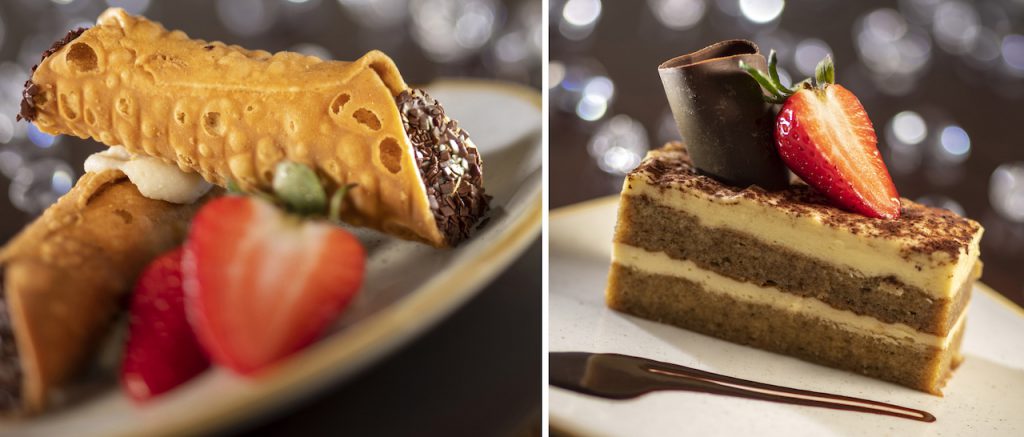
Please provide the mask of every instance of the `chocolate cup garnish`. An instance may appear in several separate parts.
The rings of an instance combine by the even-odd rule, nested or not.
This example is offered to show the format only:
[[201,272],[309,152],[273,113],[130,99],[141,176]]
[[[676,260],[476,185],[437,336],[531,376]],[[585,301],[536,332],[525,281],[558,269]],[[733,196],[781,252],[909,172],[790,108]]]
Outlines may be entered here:
[[763,101],[761,86],[738,66],[740,60],[762,70],[766,70],[766,60],[753,42],[745,40],[729,40],[714,44],[695,52],[668,60],[659,66],[659,73],[677,125],[695,167],[702,172],[727,184],[742,187],[756,185],[769,190],[780,189],[788,186],[788,172],[777,153],[772,134],[775,114],[772,105]]

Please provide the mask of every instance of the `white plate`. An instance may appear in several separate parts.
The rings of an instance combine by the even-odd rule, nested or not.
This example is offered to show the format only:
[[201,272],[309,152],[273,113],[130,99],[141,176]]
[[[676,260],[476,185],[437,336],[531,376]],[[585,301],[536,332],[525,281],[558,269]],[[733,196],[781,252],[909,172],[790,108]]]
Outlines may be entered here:
[[[215,429],[280,406],[355,373],[426,330],[463,303],[514,260],[539,233],[541,225],[541,97],[534,90],[498,82],[454,80],[428,85],[428,92],[437,89],[452,116],[471,134],[491,128],[494,119],[508,119],[525,126],[533,126],[534,131],[502,136],[509,144],[490,145],[481,152],[485,161],[487,191],[494,196],[490,223],[479,233],[455,250],[436,250],[421,244],[396,240],[371,231],[357,232],[368,249],[368,268],[362,292],[329,335],[257,380],[245,380],[217,368],[143,407],[136,407],[113,385],[85,402],[24,421],[0,421],[0,435],[80,436],[147,435],[180,435]],[[516,105],[488,105],[489,100],[514,101]]]
[[604,307],[604,295],[618,197],[593,201],[552,212],[549,223],[550,247],[549,346],[551,351],[613,352],[650,358],[760,382],[871,399],[928,411],[938,418],[933,424],[887,417],[688,392],[657,392],[626,401],[606,400],[552,387],[549,398],[551,427],[575,435],[655,436],[676,435],[818,435],[931,435],[964,436],[1024,435],[1024,311],[981,284],[974,289],[962,351],[967,358],[946,386],[943,398],[847,372],[836,370],[618,313]]

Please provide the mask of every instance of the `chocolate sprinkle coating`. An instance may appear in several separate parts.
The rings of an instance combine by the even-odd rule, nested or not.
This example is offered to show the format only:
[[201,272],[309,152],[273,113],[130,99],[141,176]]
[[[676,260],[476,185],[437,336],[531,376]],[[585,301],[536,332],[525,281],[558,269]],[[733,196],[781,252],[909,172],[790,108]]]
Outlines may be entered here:
[[3,289],[4,279],[2,266],[0,266],[0,412],[4,412],[19,409],[21,402],[21,394],[22,372],[13,330],[6,303],[6,296]]
[[[33,121],[37,115],[37,111],[35,107],[35,97],[39,94],[40,90],[38,86],[32,82],[31,77],[25,82],[19,114],[16,117],[16,121],[24,120]],[[44,51],[40,59],[40,63],[48,57],[78,37],[88,29],[80,27],[74,30],[69,31],[63,38],[53,43],[50,48]],[[38,63],[30,69],[34,73],[38,66]]]
[[796,216],[818,215],[826,226],[839,229],[844,229],[853,234],[871,238],[890,239],[900,239],[906,241],[901,251],[905,258],[915,255],[943,252],[950,255],[946,262],[954,262],[962,253],[966,253],[975,236],[981,229],[980,224],[944,209],[930,207],[901,198],[903,209],[900,218],[888,220],[872,218],[845,211],[832,205],[828,198],[802,182],[794,183],[784,190],[769,192],[757,186],[741,188],[725,184],[699,173],[693,168],[686,147],[679,142],[666,144],[663,148],[651,151],[638,168],[631,173],[628,178],[645,177],[649,183],[663,190],[676,189],[696,190],[713,197],[744,198],[774,206],[784,212]]
[[428,198],[438,227],[449,246],[454,246],[470,236],[475,225],[489,209],[490,196],[486,194],[483,185],[483,166],[479,153],[466,132],[459,127],[457,122],[447,117],[442,106],[421,89],[408,89],[399,94],[396,100],[405,130],[414,147],[416,161],[427,190]]

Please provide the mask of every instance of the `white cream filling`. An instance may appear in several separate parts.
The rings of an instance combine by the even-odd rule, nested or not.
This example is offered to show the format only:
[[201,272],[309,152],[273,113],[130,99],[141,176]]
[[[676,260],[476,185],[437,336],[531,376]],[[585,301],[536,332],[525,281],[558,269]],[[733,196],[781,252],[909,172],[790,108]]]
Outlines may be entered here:
[[213,186],[196,173],[186,173],[176,166],[168,164],[157,158],[131,154],[123,146],[113,146],[103,151],[90,155],[86,160],[84,165],[86,173],[97,173],[109,170],[119,170],[123,172],[144,197],[180,204],[191,204],[208,192]]
[[907,240],[875,238],[826,225],[821,214],[812,213],[799,216],[782,212],[770,205],[738,196],[712,196],[696,190],[684,189],[663,190],[647,183],[647,177],[642,174],[626,178],[623,195],[645,195],[663,205],[696,216],[702,226],[735,230],[755,237],[768,244],[781,246],[803,255],[829,263],[848,267],[869,276],[894,276],[905,284],[918,287],[925,292],[941,298],[953,298],[958,293],[960,286],[970,274],[979,256],[980,231],[975,235],[966,254],[961,255],[956,262],[949,262],[949,255],[939,251],[931,255],[915,255],[905,262],[901,250],[910,244]]
[[817,299],[784,292],[774,287],[763,287],[750,283],[738,281],[701,268],[691,261],[674,259],[662,252],[651,252],[633,246],[615,243],[612,254],[613,262],[647,273],[678,277],[700,284],[707,292],[728,296],[741,301],[766,305],[800,316],[820,318],[837,324],[847,330],[897,343],[910,342],[944,349],[948,348],[953,336],[964,322],[967,311],[963,312],[945,337],[922,332],[902,323],[885,323],[873,317],[857,314],[851,311],[837,309]]

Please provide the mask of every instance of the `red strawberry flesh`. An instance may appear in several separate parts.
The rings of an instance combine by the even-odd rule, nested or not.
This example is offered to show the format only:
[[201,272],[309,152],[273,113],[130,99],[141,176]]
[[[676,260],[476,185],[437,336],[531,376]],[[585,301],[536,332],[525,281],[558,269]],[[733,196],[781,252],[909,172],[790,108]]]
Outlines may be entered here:
[[159,257],[149,264],[136,283],[130,309],[129,332],[122,361],[120,380],[126,393],[137,402],[143,402],[164,393],[189,380],[209,367],[209,361],[198,342],[186,317],[182,285],[181,262],[182,250],[178,248]]
[[201,342],[214,361],[241,374],[252,374],[307,346],[344,310],[361,285],[365,260],[364,250],[356,238],[340,228],[323,222],[302,221],[296,217],[286,215],[267,202],[253,198],[232,196],[214,200],[202,208],[194,220],[185,249],[184,264],[189,317]]
[[874,218],[897,218],[900,214],[899,196],[877,148],[877,137],[865,110],[855,95],[840,85],[830,84],[821,89],[801,89],[786,100],[777,116],[775,136],[780,155],[789,168],[806,182],[820,191],[844,209]]

